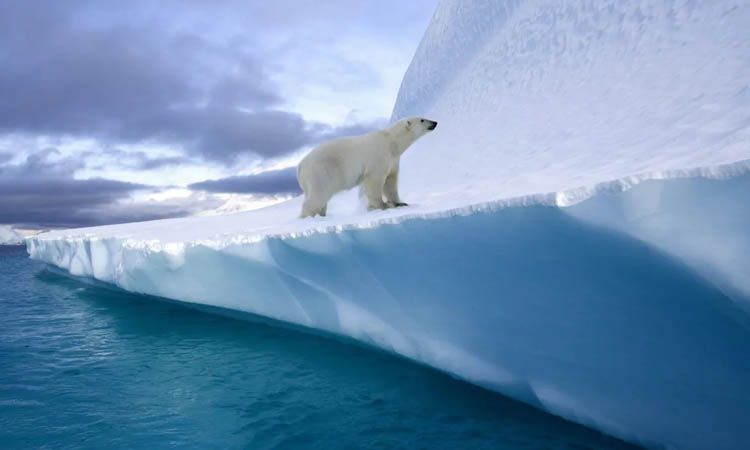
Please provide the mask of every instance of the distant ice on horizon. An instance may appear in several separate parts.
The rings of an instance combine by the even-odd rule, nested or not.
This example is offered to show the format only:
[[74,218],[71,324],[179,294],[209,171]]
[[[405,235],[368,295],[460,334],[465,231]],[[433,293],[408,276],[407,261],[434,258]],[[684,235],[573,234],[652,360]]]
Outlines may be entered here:
[[9,225],[0,225],[0,245],[19,245],[24,243],[24,236]]

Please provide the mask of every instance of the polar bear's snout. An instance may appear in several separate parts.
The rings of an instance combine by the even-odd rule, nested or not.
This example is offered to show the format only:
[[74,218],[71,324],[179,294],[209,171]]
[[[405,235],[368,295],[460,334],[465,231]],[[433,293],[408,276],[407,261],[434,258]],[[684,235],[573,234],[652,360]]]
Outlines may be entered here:
[[426,119],[420,119],[421,124],[425,127],[427,131],[431,131],[435,129],[437,125],[437,122],[435,121],[430,120]]

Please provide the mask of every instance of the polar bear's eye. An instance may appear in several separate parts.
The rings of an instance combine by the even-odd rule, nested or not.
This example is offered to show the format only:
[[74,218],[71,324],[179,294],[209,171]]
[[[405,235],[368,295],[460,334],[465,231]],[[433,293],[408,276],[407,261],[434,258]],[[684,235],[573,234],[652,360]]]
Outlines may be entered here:
[[425,119],[420,119],[420,123],[421,121],[423,124],[424,120]]

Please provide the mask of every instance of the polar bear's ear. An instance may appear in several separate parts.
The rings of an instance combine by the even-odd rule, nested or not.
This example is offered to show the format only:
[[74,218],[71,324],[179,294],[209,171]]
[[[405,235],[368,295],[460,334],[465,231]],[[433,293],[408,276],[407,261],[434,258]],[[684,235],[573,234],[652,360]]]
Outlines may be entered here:
[[407,120],[406,125],[407,129],[410,129],[411,127],[411,121]]

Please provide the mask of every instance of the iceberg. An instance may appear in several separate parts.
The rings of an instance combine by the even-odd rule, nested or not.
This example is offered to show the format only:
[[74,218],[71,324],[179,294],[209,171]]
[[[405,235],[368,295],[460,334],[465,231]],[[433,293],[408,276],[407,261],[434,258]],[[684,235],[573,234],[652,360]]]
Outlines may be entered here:
[[80,276],[111,283],[128,291],[246,312],[350,338],[395,353],[617,437],[654,448],[740,449],[750,440],[750,206],[750,8],[746,1],[543,1],[442,0],[402,82],[392,119],[416,114],[440,121],[440,128],[414,145],[402,158],[400,192],[411,207],[366,213],[351,192],[333,199],[326,218],[298,219],[301,198],[249,212],[47,232],[27,239],[29,255]]
[[0,245],[20,245],[24,243],[24,236],[9,225],[0,225]]

